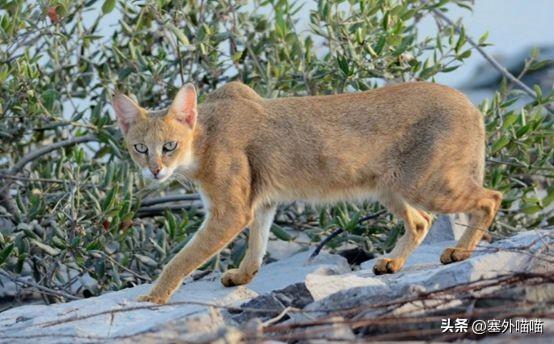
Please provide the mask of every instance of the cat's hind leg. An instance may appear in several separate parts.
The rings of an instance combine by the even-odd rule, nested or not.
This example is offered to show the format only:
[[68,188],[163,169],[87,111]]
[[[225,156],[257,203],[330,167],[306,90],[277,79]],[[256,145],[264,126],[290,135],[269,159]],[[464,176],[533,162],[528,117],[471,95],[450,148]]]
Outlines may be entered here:
[[379,259],[374,266],[373,270],[375,274],[393,273],[401,269],[409,256],[419,245],[425,237],[432,223],[432,216],[424,211],[418,210],[409,205],[402,197],[393,193],[385,193],[378,200],[393,214],[403,220],[405,228],[405,232],[395,245],[394,249],[390,252],[386,258]]
[[471,254],[490,226],[501,204],[502,196],[500,192],[482,187],[478,181],[473,177],[468,178],[463,176],[459,177],[452,173],[450,179],[437,180],[422,187],[417,194],[419,199],[419,204],[427,210],[434,212],[446,214],[457,213],[466,213],[469,217],[469,225],[455,247],[445,249],[441,255],[440,260],[443,264],[447,264],[467,259]]
[[440,260],[443,264],[447,264],[463,260],[469,258],[479,242],[487,232],[500,206],[502,198],[502,194],[496,191],[476,186],[476,192],[466,201],[470,208],[465,211],[469,217],[469,225],[455,247],[445,249],[441,255]]
[[254,213],[254,217],[249,227],[249,233],[248,248],[242,261],[237,269],[231,269],[225,272],[221,279],[222,284],[227,287],[246,284],[250,282],[257,272],[261,265],[267,248],[267,244],[270,230],[276,210],[276,206],[272,205],[262,205],[257,208]]

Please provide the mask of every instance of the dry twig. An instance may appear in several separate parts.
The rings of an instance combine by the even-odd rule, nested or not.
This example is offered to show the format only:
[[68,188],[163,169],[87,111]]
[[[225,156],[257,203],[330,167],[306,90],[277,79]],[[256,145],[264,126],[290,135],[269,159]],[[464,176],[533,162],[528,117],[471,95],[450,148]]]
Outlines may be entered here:
[[17,285],[32,288],[38,291],[39,293],[52,296],[56,296],[64,298],[71,300],[79,300],[80,298],[60,290],[56,290],[40,285],[32,281],[27,281],[17,277],[12,276],[12,275],[5,271],[0,269],[0,274],[8,279]]

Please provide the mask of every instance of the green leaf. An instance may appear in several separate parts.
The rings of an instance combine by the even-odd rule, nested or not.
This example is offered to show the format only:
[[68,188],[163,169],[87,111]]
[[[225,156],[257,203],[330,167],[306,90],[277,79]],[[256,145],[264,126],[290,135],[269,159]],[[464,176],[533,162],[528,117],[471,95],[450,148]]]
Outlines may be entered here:
[[501,138],[496,141],[493,145],[491,149],[491,154],[494,154],[501,150],[504,146],[505,147],[510,141],[509,137],[503,136]]
[[532,63],[528,68],[529,71],[534,71],[543,69],[554,64],[554,60],[542,60],[544,61],[540,61]]
[[190,42],[185,34],[178,28],[173,24],[170,22],[169,22],[165,25],[167,25],[171,32],[173,32],[176,36],[180,42],[186,46],[190,45]]
[[547,193],[547,196],[543,198],[542,203],[543,201],[544,206],[547,207],[552,203],[554,202],[554,185],[550,187]]
[[85,250],[90,251],[96,250],[100,250],[102,247],[102,246],[99,240],[96,240],[88,244],[85,248]]
[[543,208],[539,205],[533,204],[535,205],[529,205],[523,206],[521,210],[526,214],[531,215],[536,213],[542,210]]
[[56,256],[60,254],[60,250],[51,246],[34,239],[31,239],[31,242],[40,249],[49,255],[54,256]]
[[540,86],[535,84],[533,87],[537,98],[539,101],[542,97],[542,90]]
[[514,112],[510,112],[504,119],[504,122],[502,126],[505,129],[509,128],[511,126],[518,120],[519,116],[520,115]]
[[506,108],[512,105],[520,99],[517,97],[513,97],[513,98],[500,104],[500,107],[505,108]]
[[384,16],[383,15],[382,25],[382,29],[385,31],[387,31],[389,26],[390,14],[390,12],[386,12]]
[[349,76],[351,72],[349,66],[349,64],[346,58],[342,56],[338,56],[337,59],[338,64],[340,69],[343,73],[345,76]]
[[447,67],[442,69],[443,74],[444,73],[447,73],[455,70],[459,68],[462,65],[457,65],[455,66]]
[[363,32],[361,27],[359,27],[356,31],[356,40],[358,44],[362,45],[364,42],[364,37]]
[[113,11],[116,5],[116,0],[105,0],[102,6],[102,12],[103,14],[107,14]]
[[481,46],[486,45],[486,40],[488,39],[489,33],[488,31],[483,34],[483,35],[479,37],[478,42],[478,46],[479,44]]
[[156,261],[149,257],[144,255],[138,254],[133,255],[142,263],[148,266],[153,267],[157,267],[158,265],[158,263]]
[[102,208],[105,212],[106,211],[111,207],[114,200],[115,195],[117,192],[117,188],[114,187],[109,190],[108,193],[102,203]]
[[375,53],[375,55],[380,55],[383,49],[386,42],[386,38],[385,36],[381,36],[377,42],[376,46],[373,49],[373,50]]
[[275,19],[275,30],[278,36],[282,37],[283,39],[286,35],[287,31],[287,26],[285,21],[283,17],[279,12]]
[[175,237],[177,233],[177,221],[175,217],[172,213],[168,211],[166,214],[167,227],[168,233],[170,238],[175,238]]
[[527,124],[519,128],[516,132],[516,137],[520,138],[522,137],[529,132],[532,128],[531,124]]
[[456,43],[455,48],[455,52],[458,54],[461,49],[465,43],[466,41],[465,30],[463,26],[460,31],[459,37],[457,42]]
[[34,239],[38,239],[38,236],[34,233],[32,229],[26,229],[28,228],[24,229],[23,230],[23,231],[27,237]]
[[149,238],[150,243],[152,244],[154,248],[160,255],[165,256],[166,254],[166,250],[156,242],[153,238]]
[[42,98],[43,104],[48,111],[52,112],[54,109],[54,105],[56,100],[60,98],[60,94],[56,91],[52,89],[51,89],[44,91],[42,94]]
[[467,58],[471,56],[472,52],[472,50],[470,49],[467,50],[458,55],[457,58],[458,60],[462,60]]
[[420,78],[425,80],[436,74],[436,70],[434,66],[433,67],[429,67],[422,70],[419,76]]
[[15,244],[11,243],[1,251],[0,252],[0,266],[4,263],[13,250],[14,249],[14,245]]
[[274,224],[271,227],[271,232],[279,239],[285,241],[289,241],[293,240],[293,238],[288,232],[278,225]]

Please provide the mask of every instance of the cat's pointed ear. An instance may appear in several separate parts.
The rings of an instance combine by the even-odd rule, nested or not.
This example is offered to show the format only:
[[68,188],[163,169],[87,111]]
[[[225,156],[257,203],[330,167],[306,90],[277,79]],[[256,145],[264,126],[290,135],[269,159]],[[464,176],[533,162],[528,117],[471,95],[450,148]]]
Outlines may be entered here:
[[172,103],[170,107],[169,112],[173,119],[175,119],[184,124],[188,125],[192,129],[194,129],[196,123],[197,117],[197,94],[194,86],[192,83],[188,83],[179,90]]
[[128,97],[118,92],[113,98],[112,103],[117,116],[117,121],[121,130],[126,134],[131,126],[141,119],[142,119],[144,115],[141,108],[135,101]]

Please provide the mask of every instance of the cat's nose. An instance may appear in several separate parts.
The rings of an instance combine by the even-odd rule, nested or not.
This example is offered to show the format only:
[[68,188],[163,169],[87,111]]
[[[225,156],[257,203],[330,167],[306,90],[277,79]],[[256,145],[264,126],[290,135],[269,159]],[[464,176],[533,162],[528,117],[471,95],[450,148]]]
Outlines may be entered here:
[[161,167],[156,167],[152,169],[151,170],[151,171],[154,176],[154,177],[158,177],[157,176],[160,172],[161,171]]

